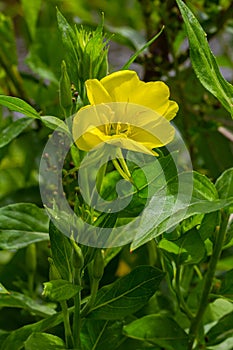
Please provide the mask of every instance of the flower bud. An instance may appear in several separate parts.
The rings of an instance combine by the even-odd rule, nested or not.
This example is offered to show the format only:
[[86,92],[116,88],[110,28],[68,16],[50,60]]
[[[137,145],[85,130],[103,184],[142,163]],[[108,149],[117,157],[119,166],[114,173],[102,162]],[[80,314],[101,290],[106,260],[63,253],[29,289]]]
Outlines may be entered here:
[[104,262],[103,255],[101,249],[97,249],[94,259],[93,264],[93,275],[92,273],[93,279],[100,280],[102,278],[104,271]]
[[73,260],[73,264],[76,269],[80,269],[82,268],[84,264],[84,260],[81,248],[75,243],[77,242],[73,242],[74,252]]
[[66,111],[70,112],[72,107],[72,97],[71,84],[69,76],[67,72],[66,64],[64,60],[63,59],[61,66],[61,76],[59,84],[59,92],[60,104],[62,108]]

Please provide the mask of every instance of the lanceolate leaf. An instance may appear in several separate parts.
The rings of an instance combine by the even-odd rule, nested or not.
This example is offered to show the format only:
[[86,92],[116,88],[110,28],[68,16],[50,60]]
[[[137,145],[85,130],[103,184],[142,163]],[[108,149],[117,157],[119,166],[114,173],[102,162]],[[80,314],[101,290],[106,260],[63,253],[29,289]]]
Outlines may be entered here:
[[0,300],[0,307],[4,307],[21,308],[39,316],[44,317],[52,315],[56,313],[55,310],[34,300],[29,297],[17,292],[8,292],[8,294],[1,295]]
[[[217,199],[218,194],[212,183],[207,177],[194,173],[194,179],[193,183],[187,184],[194,186],[191,198],[188,198],[185,192],[186,187],[177,190],[173,193],[164,197],[163,193],[157,193],[152,198],[149,204],[152,210],[148,210],[144,217],[142,216],[142,222],[145,234],[136,236],[135,240],[131,243],[131,249],[133,250],[137,248],[166,231],[174,229],[181,221],[196,214],[204,214],[209,213],[232,206],[233,202],[233,197],[225,199]],[[186,180],[191,181],[189,176],[187,177],[188,173],[185,173],[180,175],[180,184],[185,183]],[[173,180],[167,184],[168,188],[172,185]],[[163,206],[161,210],[161,202]]]
[[97,350],[110,349],[112,350],[117,349],[119,344],[122,340],[122,333],[123,321],[114,321],[98,320],[98,321],[90,319],[85,319],[81,332],[81,338],[83,350]]
[[34,108],[24,101],[16,97],[1,95],[0,96],[0,105],[2,105],[10,109],[10,110],[18,112],[23,114],[31,118],[40,118],[40,116],[36,111]]
[[65,60],[67,64],[68,68],[69,76],[72,77],[73,81],[76,86],[78,86],[78,78],[77,71],[78,59],[76,50],[75,33],[74,31],[65,18],[60,12],[61,11],[57,10],[57,17],[58,27],[60,31],[61,35],[62,42],[64,46],[66,54]]
[[72,265],[70,261],[71,258],[72,260],[72,246],[68,238],[63,233],[59,231],[53,223],[51,220],[49,228],[50,243],[51,242],[52,257],[55,265],[62,278],[68,281],[71,281],[72,275]]
[[0,249],[18,249],[26,246],[34,242],[36,242],[49,239],[48,232],[48,217],[45,212],[45,210],[37,207],[36,205],[28,203],[19,203],[10,205],[0,208]]
[[159,269],[149,266],[139,266],[126,276],[121,278],[112,284],[104,287],[98,291],[95,303],[89,315],[92,318],[110,320],[119,319],[137,311],[145,305],[158,288],[161,281],[165,274]]
[[141,48],[134,54],[130,57],[130,59],[126,62],[122,68],[123,69],[129,69],[130,66],[140,54],[150,46],[161,34],[164,28],[164,25],[161,30],[150,40]]
[[62,339],[56,336],[51,334],[35,332],[36,333],[32,333],[25,343],[25,350],[56,350],[60,349],[64,350],[65,348],[65,344]]
[[25,118],[21,118],[12,123],[5,128],[1,130],[0,131],[0,148],[5,146],[21,133],[26,127],[30,125],[33,121],[32,119]]
[[207,344],[209,345],[213,345],[218,344],[222,342],[229,337],[233,337],[233,330],[232,326],[233,320],[233,312],[230,313],[220,319],[217,324],[216,324],[208,331],[207,336],[206,334],[208,340]]
[[216,182],[216,188],[219,194],[219,197],[222,198],[226,198],[233,197],[233,168],[230,168],[223,172]]
[[53,301],[61,301],[68,300],[76,295],[81,289],[81,287],[73,284],[70,282],[60,279],[58,280],[53,280],[44,283],[44,288],[43,295]]
[[131,338],[149,342],[149,343],[158,345],[163,348],[167,350],[187,350],[188,337],[184,330],[172,319],[164,315],[159,315],[148,315],[137,320],[125,326],[124,327],[124,332],[127,336]]
[[198,78],[204,87],[214,95],[223,105],[231,114],[233,118],[233,86],[224,79],[219,70],[216,60],[209,47],[206,37],[206,35],[198,21],[193,14],[185,4],[182,0],[177,0],[177,3],[180,9],[186,28],[190,46],[190,55],[193,67]]

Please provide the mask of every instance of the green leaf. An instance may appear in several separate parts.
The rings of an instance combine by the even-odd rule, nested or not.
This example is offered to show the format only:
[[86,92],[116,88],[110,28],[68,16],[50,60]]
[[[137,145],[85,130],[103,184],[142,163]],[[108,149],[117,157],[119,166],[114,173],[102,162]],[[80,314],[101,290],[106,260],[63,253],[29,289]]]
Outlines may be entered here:
[[28,245],[32,243],[50,239],[49,238],[48,233],[48,217],[44,209],[38,208],[36,205],[27,203],[20,203],[16,204],[12,204],[5,207],[0,208],[0,249],[19,249]]
[[231,197],[233,197],[233,168],[230,168],[223,172],[219,178],[217,180],[215,185],[217,190],[219,194],[219,197],[225,199]]
[[219,294],[224,297],[232,301],[233,301],[233,269],[231,269],[224,274],[223,279],[220,290],[219,290],[218,294]]
[[179,264],[197,264],[202,260],[205,255],[206,250],[205,249],[205,245],[202,240],[197,229],[194,228],[187,232],[178,239],[173,241],[168,240],[164,238],[159,243],[159,248],[160,248],[171,255],[175,261]]
[[69,282],[65,280],[60,279],[56,280],[52,280],[44,283],[44,288],[43,295],[53,301],[61,301],[68,300],[73,297],[81,290],[81,286],[79,286],[75,285],[70,282]]
[[[0,294],[9,294],[9,293],[5,287],[0,283]],[[0,301],[1,303],[1,298]]]
[[185,4],[182,0],[176,0],[182,15],[186,28],[188,36],[190,47],[190,54],[192,65],[197,76],[202,85],[216,97],[230,113],[233,118],[233,86],[226,81],[221,74],[215,58],[210,49],[206,37],[206,35],[198,21],[193,14]]
[[26,118],[21,118],[12,123],[0,131],[0,148],[5,146],[6,145],[19,135],[23,130],[33,122],[33,120]]
[[20,350],[24,347],[24,343],[30,335],[34,332],[43,332],[58,325],[63,322],[63,315],[61,312],[48,317],[47,318],[35,323],[27,325],[10,332],[9,336],[0,344],[0,350]]
[[197,172],[193,172],[193,189],[192,200],[193,202],[197,200],[207,200],[211,201],[219,198],[218,193],[214,185],[206,176],[201,174]]
[[167,350],[187,350],[188,341],[188,337],[184,330],[172,319],[164,315],[148,315],[137,320],[125,326],[124,326],[123,330],[125,335],[131,338],[149,342],[149,343],[158,345],[163,348]]
[[198,231],[199,231],[199,235],[200,235],[203,241],[204,241],[208,238],[215,232],[216,226],[218,226],[220,221],[220,214],[217,210],[216,212],[212,212],[205,215],[201,223],[201,225]]
[[0,344],[4,342],[4,340],[8,337],[9,333],[10,332],[4,331],[0,329]]
[[150,40],[134,54],[130,57],[130,59],[126,62],[122,68],[122,70],[130,69],[129,68],[130,66],[141,53],[145,50],[160,36],[164,29],[164,25],[161,30]]
[[60,119],[54,116],[41,116],[41,120],[45,125],[46,126],[51,129],[55,130],[55,129],[59,128],[64,132],[69,135],[70,135],[69,130],[66,124]]
[[145,305],[158,288],[160,283],[164,276],[164,273],[159,269],[149,266],[139,266],[130,273],[111,284],[102,288],[98,291],[94,306],[91,310],[89,317],[99,319],[111,320],[115,319],[119,319],[137,311]]
[[63,279],[71,282],[72,280],[72,262],[69,260],[72,259],[72,246],[70,241],[68,237],[66,237],[63,233],[59,231],[53,223],[54,222],[50,221],[49,230],[50,241],[51,243],[52,257],[55,265],[62,278]]
[[31,35],[32,39],[36,38],[35,37],[36,28],[36,24],[40,9],[41,5],[41,0],[34,0],[29,2],[26,0],[21,0],[23,9],[24,17],[27,23],[28,29]]
[[118,321],[113,322],[109,321],[99,320],[98,321],[90,319],[86,319],[82,327],[81,332],[81,338],[82,346],[83,350],[98,350],[109,349],[113,350],[118,348],[118,346],[122,339],[122,329],[123,325],[122,322]]
[[222,342],[226,339],[230,337],[233,337],[233,330],[232,326],[233,322],[233,312],[232,312],[221,318],[220,319],[216,325],[215,325],[210,329],[206,335],[206,337],[208,340],[207,342],[208,346],[218,344]]
[[40,333],[34,332],[36,333],[32,333],[26,341],[25,344],[25,350],[42,350],[46,349],[47,350],[61,349],[65,350],[65,344],[62,339],[54,335],[45,333]]
[[40,115],[38,114],[34,108],[24,101],[16,97],[7,96],[3,95],[0,95],[0,105],[2,105],[10,109],[10,110],[18,112],[23,114],[31,118],[35,118],[40,119]]
[[55,314],[55,311],[51,308],[36,301],[27,296],[17,292],[8,292],[8,294],[1,295],[0,302],[0,307],[4,307],[21,308],[26,310],[33,314],[43,317],[49,316]]
[[[186,192],[186,182],[187,184],[188,192],[192,183],[190,183],[190,172],[180,174],[179,179],[179,183],[183,184],[183,186],[177,188],[177,180],[173,179],[167,183],[167,187],[171,189],[171,195],[166,195],[165,198],[163,193],[156,193],[152,198],[149,204],[153,211],[148,211],[148,214],[144,218],[142,214],[142,219],[144,231],[144,235],[137,238],[132,242],[131,247],[132,250],[136,249],[150,240],[158,236],[166,231],[172,230],[182,221],[194,215],[210,213],[221,209],[230,207],[233,202],[233,197],[226,199],[217,199],[217,192],[210,180],[204,176],[200,175],[194,174],[193,185],[194,183],[192,198],[188,198]],[[161,203],[164,203],[162,213],[161,210]],[[158,212],[158,217],[154,214]]]
[[58,27],[61,34],[61,36],[62,42],[64,46],[65,58],[66,64],[67,62],[68,72],[70,77],[76,86],[78,87],[79,82],[78,81],[78,77],[77,73],[78,73],[77,67],[79,62],[76,50],[76,38],[75,33],[74,31],[65,18],[60,12],[57,8],[57,17]]

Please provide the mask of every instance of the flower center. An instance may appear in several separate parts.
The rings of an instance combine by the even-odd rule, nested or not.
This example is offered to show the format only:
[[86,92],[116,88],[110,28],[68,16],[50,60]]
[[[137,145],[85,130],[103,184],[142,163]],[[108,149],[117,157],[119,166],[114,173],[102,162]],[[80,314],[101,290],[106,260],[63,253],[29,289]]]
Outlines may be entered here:
[[125,124],[118,122],[116,123],[111,123],[107,125],[105,125],[105,131],[106,135],[110,136],[119,135],[117,136],[123,135],[121,136],[127,137],[130,135],[131,131],[131,127],[129,123],[125,123]]

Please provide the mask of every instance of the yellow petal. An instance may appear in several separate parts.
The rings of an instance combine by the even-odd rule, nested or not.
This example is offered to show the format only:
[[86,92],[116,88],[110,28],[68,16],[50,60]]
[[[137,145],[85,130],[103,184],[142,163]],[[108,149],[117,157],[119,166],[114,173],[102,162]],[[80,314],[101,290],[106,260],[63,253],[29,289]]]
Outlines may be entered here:
[[97,128],[95,127],[91,127],[82,135],[76,140],[75,141],[76,144],[80,150],[88,151],[97,146],[97,145],[110,139],[112,137],[110,137],[106,135]]
[[153,82],[149,82],[147,83],[140,81],[138,85],[131,89],[129,96],[129,101],[132,103],[136,103],[147,107],[157,112],[158,114],[163,115],[169,106],[169,96],[170,94],[168,86],[164,83],[159,81]]
[[167,114],[166,118],[170,120],[174,117],[176,109],[170,111],[170,106],[171,104],[169,100],[170,92],[168,86],[164,83],[159,81],[146,83],[142,81],[140,81],[135,71],[123,70],[111,74],[103,78],[100,82],[111,97],[112,101],[121,102],[129,102],[145,106],[155,111],[161,115]]
[[111,102],[112,100],[109,94],[99,80],[95,79],[90,79],[85,82],[85,84],[87,92],[88,99],[91,105],[96,104]]
[[132,151],[137,152],[148,154],[154,154],[153,152],[144,146],[144,145],[133,140],[132,139],[119,137],[120,138],[112,138],[106,141],[105,142],[112,145],[113,146],[128,150]]
[[128,70],[123,70],[121,71],[115,72],[105,77],[100,81],[104,88],[108,92],[112,99],[112,101],[119,102],[128,102],[129,100],[128,98],[131,91],[133,89],[138,85],[139,81],[139,79],[136,72]]
[[166,112],[164,113],[164,117],[169,121],[173,119],[177,113],[179,109],[179,108],[178,104],[174,101],[169,101],[169,106]]

